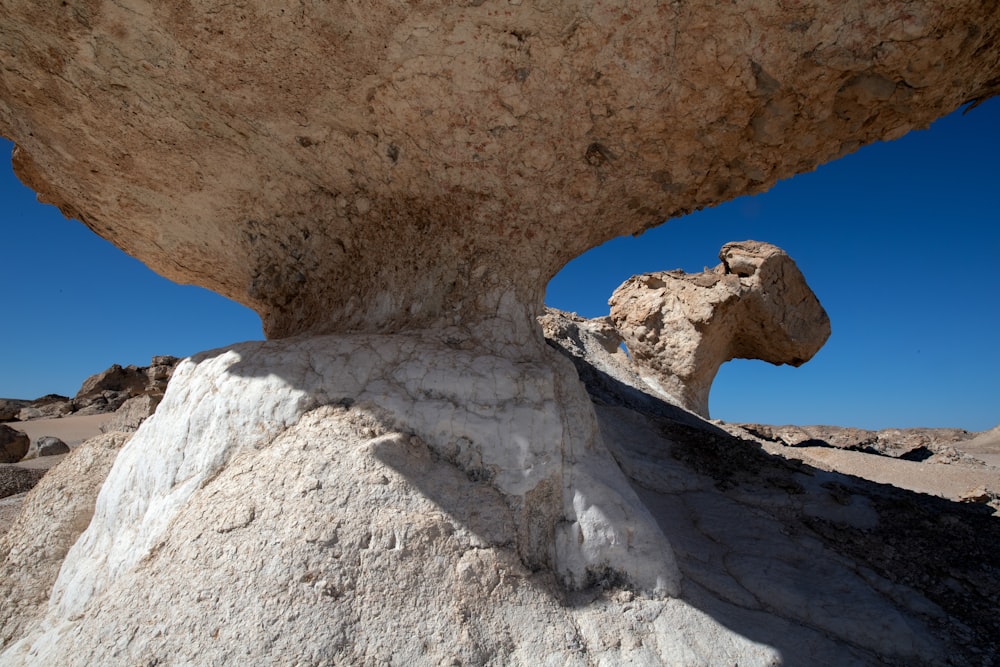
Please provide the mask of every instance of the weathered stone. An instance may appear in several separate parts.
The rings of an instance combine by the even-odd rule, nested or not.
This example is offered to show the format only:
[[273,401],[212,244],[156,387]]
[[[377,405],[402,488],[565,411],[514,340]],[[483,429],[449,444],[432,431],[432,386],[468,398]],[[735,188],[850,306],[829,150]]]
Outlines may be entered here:
[[71,400],[67,397],[55,394],[49,394],[25,403],[27,404],[20,409],[17,415],[17,420],[24,421],[47,418],[58,418],[70,413],[74,410]]
[[41,436],[32,443],[25,458],[30,458],[59,455],[69,453],[70,449],[61,439],[53,436]]
[[29,469],[3,463],[0,467],[0,498],[4,498],[31,490],[44,475],[46,471],[42,470]]
[[18,415],[21,409],[28,407],[30,401],[19,399],[0,399],[0,422],[6,422],[18,420]]
[[114,396],[124,395],[126,396],[135,395],[142,392],[145,388],[147,381],[145,370],[133,365],[125,367],[115,364],[109,368],[89,377],[85,380],[74,398],[79,400],[91,397],[105,397],[105,392],[110,392]]
[[610,300],[612,318],[643,378],[656,390],[679,401],[682,406],[707,417],[710,387],[721,364],[734,358],[759,359],[775,364],[801,365],[818,351],[830,335],[830,320],[793,261],[780,248],[764,243],[748,241],[725,244],[720,252],[722,264],[701,274],[686,274],[678,270],[634,276],[616,289]]
[[983,0],[863,2],[765,2],[748,11],[739,3],[598,2],[378,4],[359,12],[344,4],[306,4],[293,11],[262,2],[127,6],[103,0],[39,11],[36,1],[7,2],[0,23],[0,133],[16,141],[15,170],[42,197],[169,278],[210,288],[260,312],[267,336],[336,331],[385,331],[493,321],[516,342],[538,332],[531,319],[541,310],[545,284],[569,259],[613,236],[636,233],[694,209],[756,191],[876,140],[896,138],[966,103],[998,91],[1000,16]]
[[162,395],[156,394],[144,394],[125,401],[108,421],[100,426],[101,432],[135,432],[144,420],[153,414],[162,399]]
[[0,423],[0,463],[14,463],[21,460],[27,454],[30,444],[30,438],[22,432]]
[[26,622],[43,609],[66,553],[93,517],[95,499],[120,448],[129,438],[127,434],[111,433],[91,439],[81,445],[57,466],[46,473],[42,470],[30,471],[41,479],[24,501],[20,513],[8,532],[0,537],[0,645],[5,645],[21,632]]
[[[638,232],[689,210],[755,191],[875,140],[896,137],[998,87],[998,15],[983,2],[763,3],[752,8],[724,3],[536,3],[308,4],[292,10],[264,2],[124,4],[103,0],[52,7],[12,0],[0,18],[0,133],[15,140],[14,169],[41,197],[173,280],[200,284],[257,310],[269,337],[362,331],[367,337],[305,338],[242,348],[194,363],[114,465],[90,526],[67,557],[43,619],[0,658],[5,663],[95,664],[110,657],[126,663],[234,661],[234,652],[305,662],[489,662],[721,662],[777,663],[782,656],[665,594],[678,592],[673,550],[601,441],[591,404],[565,362],[546,352],[536,323],[546,282],[566,261],[610,237]],[[944,656],[913,615],[896,613],[855,577],[832,606],[767,587],[760,556],[733,561],[748,597],[793,610],[812,661],[843,665],[885,650],[907,663]],[[579,609],[557,597],[565,586],[616,589],[639,600]],[[876,608],[842,632],[843,600],[858,597]],[[343,498],[339,489],[369,482],[376,490]],[[375,600],[395,600],[388,625]],[[343,416],[335,403],[352,401],[361,415]],[[342,533],[308,531],[342,521]],[[815,639],[814,626],[843,640]],[[780,574],[803,575],[784,559]],[[486,588],[498,598],[470,598]]]
[[[352,342],[331,337],[248,345],[207,355],[181,367],[162,408],[122,452],[98,501],[95,519],[64,562],[50,607],[41,592],[59,567],[48,561],[27,568],[27,576],[0,580],[10,591],[4,640],[19,638],[0,657],[0,664],[148,664],[167,654],[176,663],[217,664],[275,655],[290,663],[438,665],[455,657],[472,664],[908,664],[970,663],[997,648],[995,546],[1000,524],[971,505],[957,505],[776,459],[700,420],[695,428],[633,410],[622,403],[596,409],[603,440],[658,523],[677,538],[678,565],[685,578],[683,598],[663,599],[630,589],[614,571],[595,572],[591,588],[569,593],[548,568],[527,568],[520,551],[522,510],[484,474],[497,460],[474,461],[440,447],[441,413],[463,418],[437,390],[449,380],[433,372],[417,380],[414,348],[405,345],[403,365],[384,339],[370,355]],[[367,379],[382,364],[432,404],[420,432],[397,428],[405,400],[394,383],[376,379],[349,409],[336,397],[346,384],[339,355],[369,358],[354,370]],[[121,508],[113,499],[127,477],[156,484],[147,504]],[[124,554],[128,542],[151,544],[143,557],[108,580],[100,573]],[[65,498],[53,495],[31,513],[42,526]],[[484,408],[467,388],[489,378],[488,374],[461,388],[473,413]],[[45,487],[72,494],[77,474]],[[92,531],[115,522],[129,527],[98,538]],[[531,429],[514,429],[532,451]],[[90,595],[79,616],[66,607]],[[939,585],[941,571],[953,578],[950,586]],[[391,607],[372,605],[371,600],[393,600]],[[168,486],[162,469],[175,470]],[[184,409],[186,422],[171,412]]]
[[115,364],[109,368],[86,379],[72,401],[73,412],[82,415],[101,414],[118,410],[124,404],[131,399],[148,394],[154,395],[156,401],[163,395],[174,367],[179,360],[175,357],[167,356],[154,356],[149,367],[140,367],[133,365],[125,367]]

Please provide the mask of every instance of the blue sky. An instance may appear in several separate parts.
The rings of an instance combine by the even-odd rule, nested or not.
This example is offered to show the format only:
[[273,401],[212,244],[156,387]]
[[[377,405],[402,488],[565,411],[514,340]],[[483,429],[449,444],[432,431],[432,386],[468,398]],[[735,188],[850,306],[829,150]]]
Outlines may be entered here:
[[[740,360],[722,366],[709,399],[712,416],[729,421],[884,427],[943,426],[983,430],[1000,423],[1000,182],[1000,99],[991,99],[966,115],[956,113],[897,141],[870,146],[840,160],[776,185],[771,191],[676,219],[639,237],[617,238],[572,261],[549,285],[547,304],[590,317],[608,314],[607,297],[632,274],[678,268],[694,272],[715,264],[722,243],[753,238],[780,246],[794,258],[831,317],[833,335],[814,359],[798,369]],[[155,354],[184,355],[262,336],[256,314],[204,289],[171,284],[53,208],[40,205],[10,172],[10,142],[0,140],[0,233],[3,240],[0,277],[4,298],[0,343],[0,397],[32,398],[49,392],[73,395],[87,376],[115,363],[144,365]]]

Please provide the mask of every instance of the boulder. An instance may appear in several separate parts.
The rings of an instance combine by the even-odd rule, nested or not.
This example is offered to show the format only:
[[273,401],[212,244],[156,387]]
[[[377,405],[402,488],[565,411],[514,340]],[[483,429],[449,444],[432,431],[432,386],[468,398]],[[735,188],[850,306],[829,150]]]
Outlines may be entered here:
[[26,421],[35,419],[54,418],[62,417],[74,411],[74,407],[71,400],[67,397],[55,394],[49,394],[28,402],[18,413],[17,419],[20,421]]
[[748,241],[725,244],[720,252],[721,265],[697,275],[674,271],[645,274],[633,277],[616,289],[610,300],[610,316],[644,379],[657,391],[678,400],[682,406],[707,418],[710,387],[721,364],[733,358],[760,359],[775,364],[801,365],[818,351],[830,335],[830,320],[792,259],[781,249],[766,243]]
[[157,401],[163,395],[173,369],[179,360],[171,356],[153,356],[150,366],[141,366],[130,365],[125,367],[115,364],[103,371],[87,378],[71,402],[73,412],[82,415],[102,414],[115,411],[131,399],[148,394],[155,396]]
[[128,366],[124,367],[114,364],[110,367],[85,379],[73,399],[78,401],[93,397],[105,397],[106,392],[113,396],[130,396],[142,392],[146,387],[148,381],[145,371],[137,366]]
[[69,453],[70,449],[61,439],[53,436],[41,436],[32,443],[27,454],[24,458],[31,458],[60,455]]
[[0,423],[0,463],[14,463],[21,460],[27,453],[30,445],[30,440],[28,436],[22,432]]
[[0,422],[17,421],[20,410],[28,406],[30,402],[26,400],[16,399],[0,399]]

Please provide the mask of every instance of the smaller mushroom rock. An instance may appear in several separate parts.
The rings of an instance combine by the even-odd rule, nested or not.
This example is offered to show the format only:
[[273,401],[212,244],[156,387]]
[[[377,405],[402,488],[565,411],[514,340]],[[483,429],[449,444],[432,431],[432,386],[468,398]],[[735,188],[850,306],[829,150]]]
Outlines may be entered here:
[[759,359],[775,364],[802,365],[820,349],[831,333],[828,316],[792,259],[780,248],[760,241],[729,242],[720,250],[721,265],[699,274],[687,274],[679,270],[634,276],[621,285],[610,298],[611,316],[644,380],[656,390],[679,401],[682,406],[707,418],[709,391],[720,365],[734,358]]

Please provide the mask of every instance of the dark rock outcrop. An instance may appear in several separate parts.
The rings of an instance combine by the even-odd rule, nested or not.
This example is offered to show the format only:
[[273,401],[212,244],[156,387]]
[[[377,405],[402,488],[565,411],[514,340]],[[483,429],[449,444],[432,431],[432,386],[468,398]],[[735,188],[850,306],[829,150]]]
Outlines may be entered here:
[[20,431],[14,429],[0,423],[0,463],[13,463],[19,461],[27,454],[30,445],[30,441],[29,437]]

